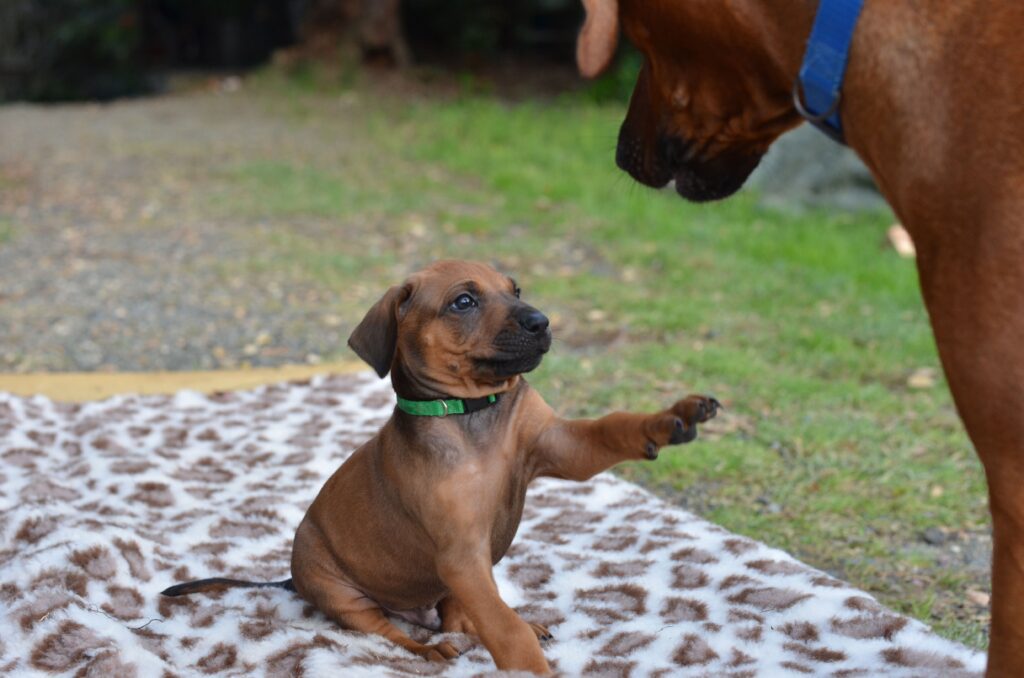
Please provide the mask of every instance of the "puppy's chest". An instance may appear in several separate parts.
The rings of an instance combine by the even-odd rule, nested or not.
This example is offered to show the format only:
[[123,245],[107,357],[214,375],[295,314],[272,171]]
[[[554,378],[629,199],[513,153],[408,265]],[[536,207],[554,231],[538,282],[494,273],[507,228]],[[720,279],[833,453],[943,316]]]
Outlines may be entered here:
[[496,563],[506,552],[514,538],[521,520],[529,480],[529,476],[522,469],[518,469],[507,477],[499,499],[495,502],[494,513],[491,529],[491,540],[492,562]]
[[474,526],[471,530],[481,538],[490,540],[493,563],[498,561],[506,552],[514,537],[521,519],[527,489],[531,475],[517,449],[495,445],[478,448],[468,447],[459,451],[459,460],[448,469],[450,473],[445,494],[456,499],[457,512],[463,514],[455,522]]

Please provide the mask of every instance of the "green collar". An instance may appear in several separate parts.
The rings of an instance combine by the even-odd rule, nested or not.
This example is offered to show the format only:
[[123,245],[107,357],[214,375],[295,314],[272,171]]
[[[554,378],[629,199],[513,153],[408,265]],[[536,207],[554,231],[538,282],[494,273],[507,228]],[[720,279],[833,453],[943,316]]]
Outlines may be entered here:
[[417,416],[426,416],[443,417],[451,415],[472,413],[489,407],[498,401],[500,394],[493,394],[485,397],[468,399],[442,399],[422,401],[407,400],[401,397],[397,397],[397,404],[399,409],[409,414]]

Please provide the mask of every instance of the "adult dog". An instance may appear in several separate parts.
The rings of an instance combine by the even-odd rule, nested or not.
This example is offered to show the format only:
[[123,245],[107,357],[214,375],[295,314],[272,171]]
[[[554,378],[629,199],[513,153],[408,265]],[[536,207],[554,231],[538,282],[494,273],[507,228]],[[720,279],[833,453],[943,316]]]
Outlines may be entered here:
[[552,340],[547,317],[521,300],[517,283],[486,265],[452,260],[437,263],[387,291],[355,329],[348,344],[383,377],[390,371],[399,406],[378,434],[354,452],[324,485],[297,530],[293,546],[292,579],[265,585],[218,578],[176,585],[162,593],[172,596],[236,586],[276,586],[293,589],[346,629],[379,634],[425,658],[442,661],[459,655],[450,643],[419,644],[388,620],[387,612],[431,628],[479,636],[501,670],[550,671],[538,640],[550,637],[546,628],[525,621],[501,600],[491,570],[509,548],[520,521],[528,483],[541,475],[582,481],[624,460],[656,459],[659,447],[693,441],[697,424],[714,417],[720,404],[714,398],[692,395],[655,414],[614,413],[595,420],[568,420],[558,417],[521,375],[538,367]]
[[[986,471],[994,533],[992,617],[988,669],[989,676],[1021,675],[1024,670],[1024,201],[1024,131],[1019,116],[1024,105],[1019,90],[1024,81],[1024,4],[969,1],[886,2],[867,0],[856,26],[840,106],[846,141],[863,159],[916,245],[920,282],[941,359],[957,407]],[[681,196],[696,201],[723,198],[739,188],[773,140],[802,121],[791,96],[818,4],[810,1],[732,0],[583,0],[589,13],[576,48],[581,73],[593,77],[608,65],[621,27],[645,58],[618,140],[617,165],[644,184],[660,187],[672,179]]]

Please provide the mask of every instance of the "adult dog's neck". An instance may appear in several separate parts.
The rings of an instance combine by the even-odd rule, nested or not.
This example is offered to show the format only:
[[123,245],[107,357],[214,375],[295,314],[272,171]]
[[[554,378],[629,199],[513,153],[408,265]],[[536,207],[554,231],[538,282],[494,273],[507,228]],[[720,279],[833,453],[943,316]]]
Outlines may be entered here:
[[[939,2],[895,3],[867,0],[855,29],[843,87],[840,111],[846,142],[868,166],[878,185],[899,216],[911,204],[910,193],[930,179],[925,173],[940,171],[948,150],[941,137],[941,116],[934,115],[944,105],[943,88],[949,84],[938,80],[931,65],[940,55],[940,38],[955,11]],[[736,19],[758,34],[766,58],[777,70],[780,82],[796,82],[819,2],[778,3],[773,0],[749,0],[732,6]],[[919,125],[921,116],[927,116],[928,123]]]

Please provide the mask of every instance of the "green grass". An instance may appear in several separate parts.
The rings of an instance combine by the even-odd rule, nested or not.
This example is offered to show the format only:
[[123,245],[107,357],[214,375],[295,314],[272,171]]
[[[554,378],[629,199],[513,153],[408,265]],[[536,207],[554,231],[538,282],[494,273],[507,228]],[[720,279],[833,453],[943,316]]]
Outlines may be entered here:
[[357,87],[358,102],[336,114],[338,95],[274,82],[259,103],[299,124],[321,125],[338,150],[306,159],[242,161],[221,176],[220,209],[261,215],[274,224],[316,223],[311,234],[283,228],[267,237],[266,258],[235,265],[283,267],[302,279],[336,290],[348,322],[402,275],[439,256],[490,260],[517,277],[527,299],[553,316],[556,348],[530,380],[556,408],[569,415],[595,415],[617,408],[657,409],[692,391],[715,393],[728,407],[719,425],[700,443],[663,453],[657,463],[625,465],[619,471],[729,528],[779,547],[879,595],[883,601],[935,625],[941,633],[983,647],[985,611],[963,607],[964,588],[988,589],[984,566],[967,570],[917,538],[925,528],[939,526],[968,539],[985,537],[987,522],[983,477],[941,379],[932,388],[910,389],[906,377],[917,368],[939,368],[913,265],[883,245],[891,214],[787,213],[763,208],[751,193],[712,205],[690,205],[672,194],[639,188],[613,167],[613,147],[623,107],[569,97],[555,102],[511,104],[476,94],[402,99]]

